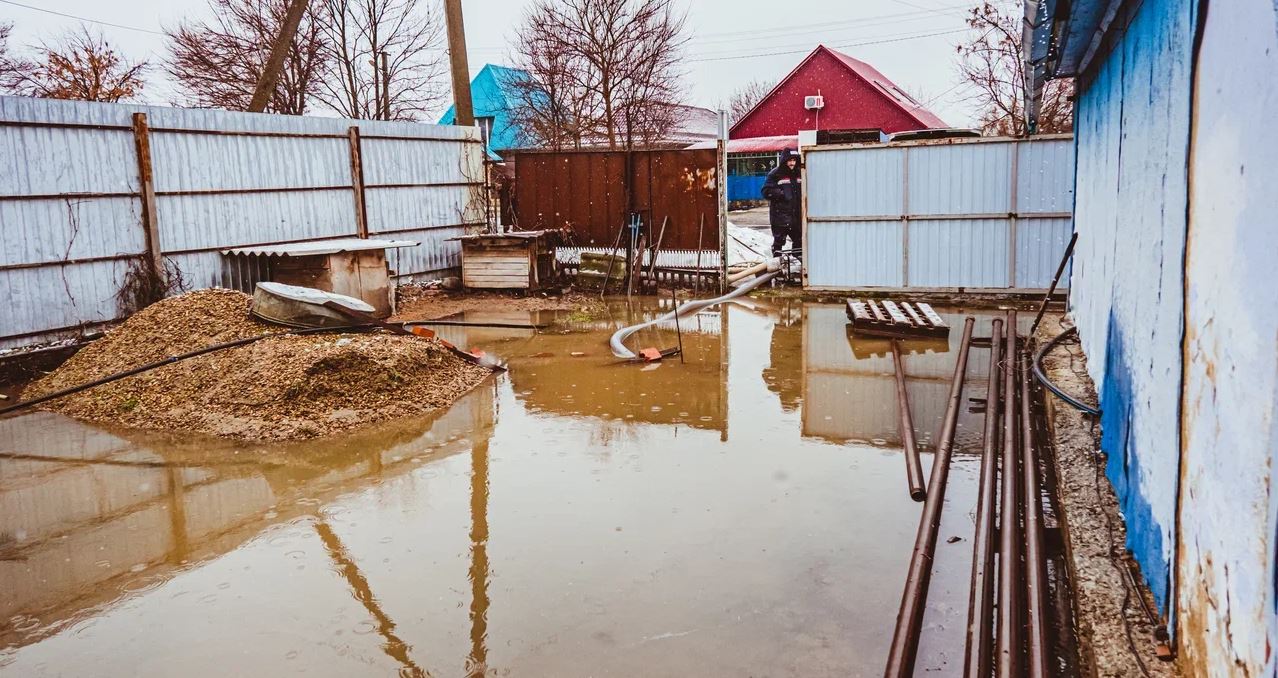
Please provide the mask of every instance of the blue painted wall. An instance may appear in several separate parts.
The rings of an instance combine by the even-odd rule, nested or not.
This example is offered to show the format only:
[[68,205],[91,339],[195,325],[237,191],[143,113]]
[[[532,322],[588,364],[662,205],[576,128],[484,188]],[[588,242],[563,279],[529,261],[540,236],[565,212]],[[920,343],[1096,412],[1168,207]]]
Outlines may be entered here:
[[1115,48],[1081,80],[1076,113],[1077,158],[1075,224],[1080,237],[1073,272],[1072,308],[1089,361],[1089,370],[1100,391],[1106,472],[1117,493],[1127,524],[1128,542],[1164,614],[1170,617],[1179,470],[1181,351],[1191,109],[1192,39],[1197,12],[1197,0],[1144,0]]
[[728,201],[751,200],[762,200],[762,188],[766,179],[766,175],[728,175]]
[[[528,77],[526,71],[490,64],[486,64],[471,82],[472,103],[475,117],[494,117],[494,122],[492,132],[488,141],[488,150],[490,154],[499,155],[502,151],[521,147],[518,130],[511,122],[507,92],[512,82]],[[438,122],[443,125],[452,125],[455,118],[455,109],[451,105]]]

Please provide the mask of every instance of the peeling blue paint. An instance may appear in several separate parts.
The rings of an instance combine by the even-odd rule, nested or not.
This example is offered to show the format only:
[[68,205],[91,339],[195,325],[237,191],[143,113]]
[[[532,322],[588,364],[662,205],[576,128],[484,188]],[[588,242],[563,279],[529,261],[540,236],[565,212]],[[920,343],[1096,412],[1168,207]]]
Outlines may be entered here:
[[1075,222],[1079,235],[1071,305],[1089,361],[1089,370],[1101,393],[1103,450],[1108,454],[1106,473],[1114,487],[1127,525],[1127,543],[1157,600],[1159,611],[1171,621],[1175,613],[1172,598],[1177,495],[1179,491],[1181,345],[1184,328],[1184,262],[1187,222],[1193,35],[1198,0],[1143,0],[1112,50],[1098,59],[1082,82],[1076,113],[1077,160]]
[[1102,434],[1101,447],[1106,456],[1106,475],[1115,489],[1127,530],[1127,545],[1138,562],[1160,610],[1168,610],[1171,571],[1165,548],[1164,536],[1170,527],[1160,524],[1151,505],[1140,489],[1141,467],[1141,452],[1135,448],[1132,433],[1132,414],[1135,405],[1129,358],[1126,353],[1121,320],[1110,315],[1106,378],[1101,391],[1102,416],[1101,420]]

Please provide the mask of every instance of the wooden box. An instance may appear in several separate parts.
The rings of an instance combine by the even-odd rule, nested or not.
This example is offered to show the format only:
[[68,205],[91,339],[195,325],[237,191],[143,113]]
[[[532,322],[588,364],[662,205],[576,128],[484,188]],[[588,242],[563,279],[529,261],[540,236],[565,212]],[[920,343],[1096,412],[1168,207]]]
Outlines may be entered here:
[[459,238],[462,246],[462,285],[469,289],[513,289],[536,290],[552,284],[558,275],[554,249],[557,239],[551,235],[558,232],[537,231],[499,234],[470,235]]

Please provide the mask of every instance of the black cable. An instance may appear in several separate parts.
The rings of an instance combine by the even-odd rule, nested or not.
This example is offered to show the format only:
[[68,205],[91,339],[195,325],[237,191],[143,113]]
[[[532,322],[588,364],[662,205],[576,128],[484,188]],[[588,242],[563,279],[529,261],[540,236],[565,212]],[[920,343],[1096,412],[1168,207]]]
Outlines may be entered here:
[[1036,353],[1033,363],[1033,371],[1036,378],[1042,385],[1063,401],[1086,414],[1096,417],[1101,417],[1101,409],[1086,404],[1067,394],[1047,377],[1042,366],[1042,362],[1047,353],[1066,336],[1076,332],[1076,328],[1070,328],[1059,334],[1048,342]]
[[0,416],[28,408],[46,402],[70,395],[184,360],[217,351],[243,346],[268,338],[286,336],[344,332],[361,329],[367,329],[371,325],[356,325],[354,326],[316,328],[263,334],[214,345],[154,362],[104,377],[100,379],[68,388],[25,401],[0,409]]

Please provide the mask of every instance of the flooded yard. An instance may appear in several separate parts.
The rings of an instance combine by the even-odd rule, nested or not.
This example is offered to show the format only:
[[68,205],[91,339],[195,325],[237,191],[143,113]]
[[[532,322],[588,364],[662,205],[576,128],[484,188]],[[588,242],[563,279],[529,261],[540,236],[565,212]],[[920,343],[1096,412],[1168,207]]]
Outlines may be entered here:
[[[748,300],[681,322],[686,359],[645,366],[615,364],[605,344],[613,329],[654,312],[654,308],[613,306],[611,319],[578,320],[561,314],[547,331],[444,327],[443,337],[500,356],[511,366],[442,413],[317,442],[263,446],[96,427],[45,412],[0,422],[0,676],[432,675],[437,676],[881,676],[921,508],[907,493],[888,343],[849,341],[843,306]],[[982,415],[969,412],[966,398],[984,398],[988,350],[973,348],[918,666],[929,675],[959,675],[967,610],[973,508]],[[946,402],[960,331],[949,342],[905,343],[908,385],[926,471]],[[668,348],[677,342],[673,325],[636,336],[631,345]],[[989,336],[989,315],[977,314],[976,336]],[[964,314],[942,314],[960,330]]]

